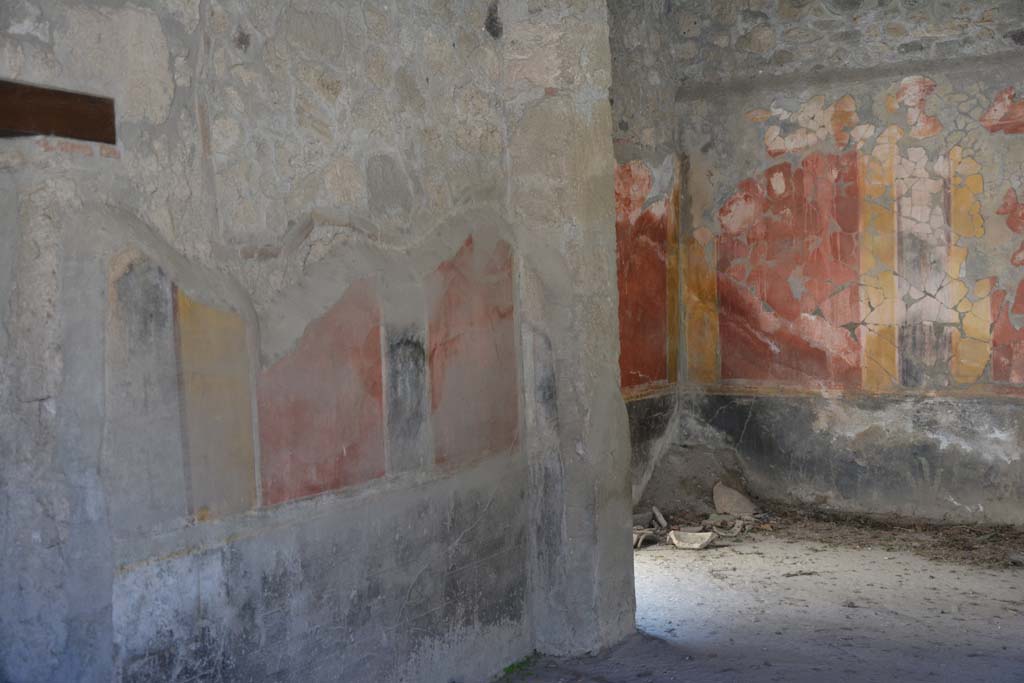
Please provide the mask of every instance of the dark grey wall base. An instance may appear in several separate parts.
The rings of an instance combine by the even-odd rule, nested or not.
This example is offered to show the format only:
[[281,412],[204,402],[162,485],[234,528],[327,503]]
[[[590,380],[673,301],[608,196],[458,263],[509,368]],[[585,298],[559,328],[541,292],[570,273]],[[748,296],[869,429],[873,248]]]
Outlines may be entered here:
[[634,399],[626,403],[632,451],[631,462],[633,501],[634,506],[638,503],[658,462],[667,446],[674,428],[674,417],[676,413],[677,395],[673,390],[671,393],[661,394]]
[[1013,400],[918,397],[901,398],[873,397],[833,399],[818,396],[766,397],[690,394],[681,397],[681,411],[710,427],[734,446],[753,495],[768,499],[824,505],[846,510],[875,513],[896,513],[942,520],[1011,523],[1024,523],[1024,463],[1021,458],[1023,404]]

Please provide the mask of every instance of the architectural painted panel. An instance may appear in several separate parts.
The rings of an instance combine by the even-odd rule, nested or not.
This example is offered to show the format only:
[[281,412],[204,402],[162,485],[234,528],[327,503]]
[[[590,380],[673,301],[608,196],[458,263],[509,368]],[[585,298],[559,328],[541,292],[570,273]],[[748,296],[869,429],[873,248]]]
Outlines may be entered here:
[[131,249],[113,259],[110,269],[107,335],[107,403],[110,422],[104,452],[105,479],[111,484],[110,507],[118,535],[146,534],[178,525],[187,518],[201,521],[251,509],[256,502],[256,489],[249,356],[244,322],[236,313],[195,301],[176,286],[161,267]]
[[258,390],[263,503],[271,505],[371,480],[385,475],[380,314],[375,285],[367,279],[352,283],[342,297],[322,317],[309,324],[292,351],[261,372]]
[[427,283],[429,312],[428,357],[436,462],[456,466],[509,450],[518,439],[518,375],[513,309],[512,251],[509,244],[501,240],[489,244],[470,236],[453,258],[442,263],[431,275]]
[[[615,179],[617,267],[619,294],[620,382],[625,394],[636,393],[657,385],[674,381],[677,349],[676,337],[679,281],[677,235],[677,187],[655,188],[655,172],[641,160],[617,166]],[[656,171],[666,177],[661,184],[667,185],[678,177],[672,168]]]
[[108,491],[108,508],[111,526],[116,537],[123,538],[146,535],[176,520],[181,521],[189,514],[177,363],[175,353],[174,311],[170,278],[158,265],[134,252],[128,252],[113,259],[109,271],[106,337],[106,406],[108,421],[101,464]]
[[[719,166],[700,169],[706,178],[690,175],[691,183],[707,183],[710,200],[696,210],[684,234],[683,285],[688,377],[696,383],[755,392],[814,391],[1020,393],[1024,386],[1024,212],[1024,106],[1011,87],[969,83],[958,89],[947,79],[914,74],[873,90],[867,85],[854,85],[852,94],[768,97],[762,108],[707,115],[705,149],[728,148],[731,153],[718,152]],[[623,339],[664,334],[658,322],[623,331]],[[631,206],[644,206],[644,185],[635,182]],[[627,293],[644,281],[636,276],[619,287]],[[627,205],[617,185],[619,208]]]
[[855,331],[848,327],[859,320],[859,293],[855,284],[859,273],[857,175],[856,155],[811,153],[797,167],[785,162],[771,167],[759,178],[745,181],[718,213],[723,232],[719,237],[718,284],[722,380],[736,379],[846,387],[860,383],[860,353]]
[[178,361],[181,385],[190,497],[190,512],[199,519],[247,510],[255,504],[256,486],[253,451],[252,396],[250,382],[250,357],[247,350],[245,323],[235,312],[202,304],[175,287],[175,314],[177,326]]

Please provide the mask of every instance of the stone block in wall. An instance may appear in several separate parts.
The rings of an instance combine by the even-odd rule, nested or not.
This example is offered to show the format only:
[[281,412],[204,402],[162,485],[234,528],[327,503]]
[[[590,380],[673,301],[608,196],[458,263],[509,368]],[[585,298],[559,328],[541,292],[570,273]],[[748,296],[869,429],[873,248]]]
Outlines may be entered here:
[[249,358],[244,320],[234,312],[206,305],[189,297],[175,287],[174,299],[185,440],[188,456],[186,462],[189,480],[190,512],[199,519],[247,510],[253,506],[256,492],[253,456],[253,432]]
[[429,361],[436,462],[456,466],[505,451],[515,445],[518,435],[518,367],[513,319],[512,251],[509,244],[501,240],[490,243],[470,237],[452,259],[444,262],[431,274],[428,284],[429,326]]
[[320,318],[309,324],[293,350],[262,372],[258,389],[263,503],[274,504],[368,481],[385,475],[380,312],[375,284],[369,280],[359,280]]

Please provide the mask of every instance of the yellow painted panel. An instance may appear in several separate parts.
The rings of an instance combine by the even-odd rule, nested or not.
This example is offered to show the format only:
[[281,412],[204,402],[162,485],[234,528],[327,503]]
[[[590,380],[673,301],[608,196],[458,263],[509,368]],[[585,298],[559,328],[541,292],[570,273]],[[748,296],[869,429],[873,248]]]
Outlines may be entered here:
[[255,480],[250,372],[244,321],[233,312],[201,304],[176,288],[175,299],[179,366],[182,396],[184,429],[187,453],[190,512],[200,519],[247,510],[255,505]]
[[668,204],[667,237],[665,251],[666,265],[667,343],[667,378],[669,382],[676,382],[678,378],[680,300],[679,225],[682,172],[681,160],[677,157],[675,162],[672,193]]
[[863,389],[871,391],[882,391],[890,389],[898,384],[897,349],[896,336],[897,328],[893,325],[879,325],[877,326],[868,326],[864,335],[865,355],[865,364],[863,370]]
[[964,335],[973,339],[988,342],[990,341],[991,320],[989,300],[985,300],[972,308],[972,311],[963,316],[963,327]]
[[859,157],[860,243],[861,319],[865,324],[862,334],[862,388],[868,391],[887,391],[898,385],[897,311],[898,293],[894,274],[897,262],[897,244],[894,191],[894,177],[897,149],[894,145],[887,145],[884,154],[878,149],[875,156],[863,156]]
[[954,329],[952,335],[952,345],[953,357],[951,369],[954,381],[960,384],[968,384],[978,381],[981,377],[988,363],[991,351],[991,343],[987,341],[961,337],[959,330]]
[[[719,344],[719,325],[717,305],[717,284],[715,271],[709,264],[705,254],[705,247],[691,236],[684,240],[685,261],[683,270],[687,367],[689,381],[702,384],[715,384],[719,379],[718,348]],[[714,251],[714,243],[710,242],[708,248]],[[715,262],[714,252],[711,254],[711,264]]]
[[[968,256],[968,248],[960,239],[983,236],[984,222],[981,212],[980,196],[984,189],[984,182],[978,163],[970,157],[965,157],[961,147],[955,146],[949,152],[950,194],[950,219],[953,244],[950,245],[946,271],[950,277],[950,301],[961,314],[961,329],[952,330],[950,372],[955,383],[964,384],[976,383],[982,376],[991,356],[991,309],[989,297],[985,296],[972,303],[966,297],[971,288],[960,279]],[[991,277],[974,283],[975,296],[988,295],[992,290]]]

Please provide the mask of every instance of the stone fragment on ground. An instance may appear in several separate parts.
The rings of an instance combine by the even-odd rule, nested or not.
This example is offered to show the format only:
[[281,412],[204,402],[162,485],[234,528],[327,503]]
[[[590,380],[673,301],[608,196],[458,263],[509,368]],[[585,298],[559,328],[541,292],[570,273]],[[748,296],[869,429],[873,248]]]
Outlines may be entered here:
[[635,528],[633,531],[633,547],[638,549],[650,544],[658,543],[660,540],[654,529],[646,528],[648,529]]
[[668,537],[669,542],[677,548],[693,550],[702,550],[706,548],[715,540],[716,536],[715,532],[687,532],[674,530],[669,532]]
[[651,526],[653,519],[653,514],[650,510],[633,514],[633,527],[637,527],[646,528]]
[[720,481],[714,485],[713,494],[713,498],[716,510],[719,514],[729,514],[737,516],[752,515],[757,512],[757,507],[747,496],[733,488],[729,487]]

